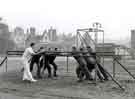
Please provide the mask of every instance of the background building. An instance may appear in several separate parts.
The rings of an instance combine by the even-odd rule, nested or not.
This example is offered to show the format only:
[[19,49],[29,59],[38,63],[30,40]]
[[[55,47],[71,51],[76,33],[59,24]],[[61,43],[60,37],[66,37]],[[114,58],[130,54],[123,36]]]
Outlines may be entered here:
[[5,23],[0,23],[0,37],[5,38],[10,38],[9,30],[8,25],[4,24]]
[[9,32],[9,30],[8,25],[1,21],[2,19],[0,21],[0,54],[6,53],[7,50],[9,50],[13,49],[15,45],[11,37],[11,34],[13,33]]
[[41,42],[50,42],[50,40],[47,32],[46,29],[43,33],[42,37]]
[[16,27],[14,30],[13,34],[12,32],[12,37],[16,45],[16,48],[20,48],[25,47],[25,37],[24,30],[20,27]]
[[31,35],[34,36],[36,35],[36,31],[35,27],[30,27],[30,31],[29,29]]
[[50,41],[56,41],[57,40],[57,36],[56,29],[53,29],[51,26],[49,30],[48,29],[48,34]]
[[57,32],[55,28],[54,30],[51,26],[49,30],[48,28],[48,32],[47,30],[44,30],[43,35],[42,33],[41,38],[40,42],[52,42],[57,41]]

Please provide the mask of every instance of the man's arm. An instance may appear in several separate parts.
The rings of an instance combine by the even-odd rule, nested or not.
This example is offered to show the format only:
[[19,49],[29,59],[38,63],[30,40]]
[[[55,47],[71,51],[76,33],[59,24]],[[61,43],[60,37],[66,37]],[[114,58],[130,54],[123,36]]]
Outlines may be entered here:
[[28,49],[31,54],[35,54],[35,53],[32,48],[30,48]]

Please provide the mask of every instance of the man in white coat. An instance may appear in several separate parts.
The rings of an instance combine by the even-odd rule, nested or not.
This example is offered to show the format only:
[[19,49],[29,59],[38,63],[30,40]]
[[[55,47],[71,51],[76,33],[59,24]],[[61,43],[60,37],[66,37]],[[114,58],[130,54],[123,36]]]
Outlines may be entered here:
[[25,49],[24,53],[23,54],[22,58],[24,69],[23,76],[23,80],[27,80],[33,82],[35,82],[38,81],[34,79],[31,72],[30,71],[30,63],[32,56],[32,55],[36,54],[33,49],[34,49],[35,43],[31,43],[29,47]]

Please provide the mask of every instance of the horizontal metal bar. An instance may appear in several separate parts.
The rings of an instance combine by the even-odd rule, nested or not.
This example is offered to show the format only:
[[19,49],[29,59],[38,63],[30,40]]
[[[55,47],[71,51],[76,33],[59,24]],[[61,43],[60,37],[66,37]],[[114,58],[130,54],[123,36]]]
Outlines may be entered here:
[[[42,52],[49,53],[72,53],[72,51],[42,51],[41,54]],[[17,52],[23,53],[25,51],[7,51],[7,53],[19,53]],[[97,52],[94,53],[115,53],[113,52],[108,52],[101,51]],[[82,51],[84,52],[80,51],[76,51],[76,53],[88,53],[88,51]]]
[[89,31],[89,32],[93,30],[92,28],[86,28],[84,29],[77,29],[77,31]]
[[104,30],[93,28],[86,28],[82,29],[77,29],[78,33],[79,31],[88,32],[104,32]]

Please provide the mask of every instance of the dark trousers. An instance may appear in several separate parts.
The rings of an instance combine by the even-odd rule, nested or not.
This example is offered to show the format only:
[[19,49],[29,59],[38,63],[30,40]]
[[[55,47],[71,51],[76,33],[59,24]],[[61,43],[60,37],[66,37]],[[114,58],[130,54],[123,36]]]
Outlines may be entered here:
[[[82,74],[83,74],[87,77],[85,78],[91,79],[91,75],[87,67],[87,64],[85,60],[83,59],[85,58],[80,57],[79,58],[75,58],[77,61],[79,65],[79,69],[81,70],[79,75],[78,76],[81,81],[83,79]],[[76,70],[76,73],[78,73],[78,70]]]
[[41,69],[39,64],[39,60],[40,56],[38,55],[34,55],[36,56],[33,56],[30,62],[30,72],[34,71],[33,70],[33,67],[36,62],[37,70],[37,76],[40,78],[41,77],[40,72]]
[[52,75],[51,71],[51,67],[48,60],[46,58],[45,61],[43,71],[45,71],[47,67],[48,75],[48,77],[51,77]]
[[53,73],[54,76],[57,76],[57,73],[56,72],[58,68],[56,67],[58,67],[56,63],[54,61],[50,63],[53,67],[54,68]]

